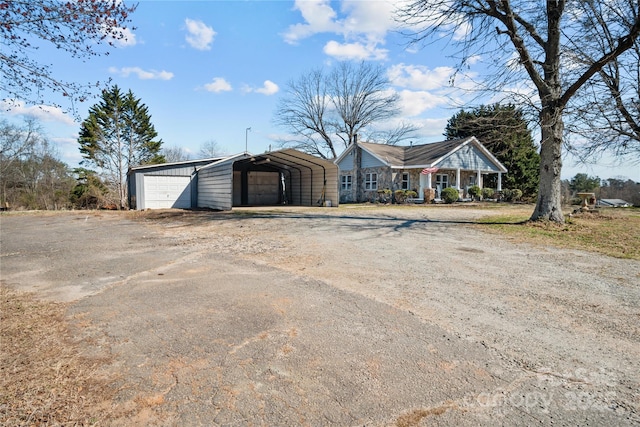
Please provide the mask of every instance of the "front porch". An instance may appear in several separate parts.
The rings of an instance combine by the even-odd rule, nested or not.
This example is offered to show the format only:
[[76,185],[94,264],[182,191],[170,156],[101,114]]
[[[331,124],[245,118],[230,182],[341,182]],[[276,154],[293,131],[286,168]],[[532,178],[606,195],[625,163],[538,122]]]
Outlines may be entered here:
[[489,175],[497,175],[496,191],[502,191],[502,172],[455,169],[440,169],[435,172],[427,173],[420,173],[419,178],[419,183],[418,200],[424,202],[425,200],[425,190],[430,189],[435,190],[435,199],[440,199],[442,190],[448,187],[452,187],[457,189],[461,199],[466,199],[470,197],[468,193],[469,188],[473,186],[484,188],[484,184],[488,179]]

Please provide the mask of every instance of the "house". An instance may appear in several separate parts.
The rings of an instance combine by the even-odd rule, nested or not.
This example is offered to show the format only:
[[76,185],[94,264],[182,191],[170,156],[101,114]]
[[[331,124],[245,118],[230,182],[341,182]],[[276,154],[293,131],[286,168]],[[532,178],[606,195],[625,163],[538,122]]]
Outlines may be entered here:
[[597,201],[597,205],[603,207],[628,207],[632,206],[632,204],[624,200],[620,199],[601,199]]
[[219,210],[229,210],[236,206],[266,206],[283,204],[305,206],[337,206],[339,201],[338,192],[338,167],[332,162],[292,149],[286,149],[255,155],[247,152],[226,157],[132,167],[127,174],[127,184],[130,208],[139,210],[166,208],[207,208]]
[[475,186],[483,187],[483,178],[490,174],[497,174],[497,191],[501,191],[502,174],[508,171],[474,136],[469,138],[445,141],[421,145],[399,146],[362,142],[357,142],[348,147],[335,161],[339,168],[340,202],[359,202],[376,200],[378,189],[389,189],[393,191],[400,189],[417,191],[419,201],[425,201],[425,190],[434,189],[436,199],[440,198],[441,191],[448,187],[454,187],[458,189],[462,198],[467,197],[468,187]]

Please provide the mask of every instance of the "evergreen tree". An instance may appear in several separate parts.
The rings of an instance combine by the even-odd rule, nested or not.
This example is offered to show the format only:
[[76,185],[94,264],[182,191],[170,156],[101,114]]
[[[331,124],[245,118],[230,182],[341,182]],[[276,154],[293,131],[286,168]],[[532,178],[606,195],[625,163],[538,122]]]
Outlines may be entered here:
[[600,187],[601,181],[599,177],[592,177],[584,173],[578,173],[571,179],[570,184],[570,188],[574,193],[583,192],[593,192]]
[[155,164],[165,162],[164,158],[161,154],[162,140],[155,140],[157,133],[151,121],[147,106],[134,96],[130,89],[128,93],[123,94],[117,85],[102,92],[102,100],[89,110],[89,117],[82,123],[79,137],[80,151],[84,159],[81,163],[85,165],[95,166],[103,173],[108,184],[118,195],[120,203],[120,208],[125,208],[127,197],[125,181],[127,172],[130,167],[143,164]]
[[[502,184],[504,188],[513,189],[520,189],[525,197],[530,197],[535,194],[538,186],[540,157],[522,111],[511,104],[507,105],[494,104],[489,106],[482,106],[470,111],[461,110],[450,119],[445,130],[446,139],[455,139],[475,136],[508,169],[508,173],[504,175]],[[485,187],[496,186],[494,182],[486,181]]]

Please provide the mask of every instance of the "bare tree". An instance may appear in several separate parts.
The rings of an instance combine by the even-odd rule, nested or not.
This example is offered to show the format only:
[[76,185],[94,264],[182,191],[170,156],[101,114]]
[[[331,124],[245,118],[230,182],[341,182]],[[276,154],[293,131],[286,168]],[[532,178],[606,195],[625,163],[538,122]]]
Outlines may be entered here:
[[[285,144],[325,158],[337,158],[339,148],[343,149],[353,143],[357,134],[373,130],[373,126],[388,120],[399,114],[398,95],[389,89],[389,82],[382,67],[364,62],[357,65],[343,61],[328,73],[321,69],[317,69],[289,83],[276,111],[275,122],[286,128],[293,134],[293,138],[284,142]],[[409,125],[404,125],[388,133],[389,141],[396,143],[415,129]]]
[[294,139],[288,140],[285,144],[324,158],[331,157],[337,157],[335,144],[330,134],[332,130],[329,121],[330,99],[328,91],[327,79],[322,69],[316,69],[309,73],[301,75],[297,80],[289,82],[286,88],[284,97],[279,100],[275,120],[277,124],[286,128],[293,134]]
[[39,122],[34,117],[25,117],[22,126],[11,124],[5,120],[0,121],[0,201],[4,207],[35,209],[58,209],[67,206],[69,193],[73,183],[67,165],[59,160],[59,154],[43,133]]
[[[631,49],[605,65],[592,80],[586,83],[580,94],[585,102],[579,102],[571,112],[571,120],[567,127],[572,134],[578,135],[578,140],[568,146],[585,162],[594,162],[607,152],[612,153],[618,158],[640,161],[640,41],[636,39]],[[608,20],[599,20],[603,30],[595,41],[601,51],[613,50],[618,42],[609,29]],[[587,64],[594,62],[591,52],[580,51],[577,60]],[[633,22],[623,21],[626,26],[631,27]],[[600,3],[596,2],[591,7],[600,7]],[[602,14],[596,14],[595,20]]]
[[126,38],[126,23],[130,21],[128,17],[137,7],[126,6],[123,1],[111,0],[77,1],[72,0],[12,0],[0,2],[0,35],[3,47],[0,53],[0,90],[6,98],[23,100],[31,104],[46,104],[45,95],[50,89],[69,98],[72,104],[77,101],[83,101],[88,97],[92,84],[81,85],[77,83],[63,81],[55,77],[50,65],[39,62],[34,51],[40,47],[39,42],[53,45],[57,49],[65,51],[75,58],[85,59],[92,56],[103,54],[97,46],[102,43],[113,46],[116,41]]
[[186,161],[191,160],[191,156],[186,150],[181,147],[175,146],[170,146],[168,147],[164,147],[161,149],[161,153],[167,163]]
[[[541,136],[541,159],[538,198],[531,220],[547,219],[564,223],[561,207],[561,173],[565,110],[576,93],[606,65],[632,47],[640,32],[640,6],[636,0],[612,0],[607,2],[550,0],[543,3],[520,0],[415,0],[398,11],[398,19],[412,30],[409,35],[414,43],[425,42],[436,36],[448,35],[453,45],[459,47],[458,53],[462,58],[461,65],[467,65],[468,59],[489,54],[494,67],[496,79],[487,85],[498,90],[527,82],[532,88],[534,97],[528,96],[537,106]],[[602,50],[593,40],[602,29],[602,22],[606,22],[615,45]],[[592,60],[588,63],[580,63],[574,59],[588,51]]]
[[363,138],[370,142],[375,142],[390,145],[397,145],[403,141],[415,137],[415,133],[417,129],[413,124],[405,122],[401,122],[393,128],[385,130],[375,130],[371,132],[363,132]]
[[227,151],[222,147],[219,144],[216,140],[212,139],[201,144],[199,152],[199,156],[204,159],[221,157],[227,154]]

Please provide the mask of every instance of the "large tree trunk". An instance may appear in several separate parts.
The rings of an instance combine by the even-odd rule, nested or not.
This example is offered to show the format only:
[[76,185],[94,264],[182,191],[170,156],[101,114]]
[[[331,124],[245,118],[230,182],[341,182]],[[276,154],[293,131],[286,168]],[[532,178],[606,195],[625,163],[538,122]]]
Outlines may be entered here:
[[558,222],[564,222],[564,218],[561,207],[561,187],[562,147],[564,124],[563,124],[561,108],[551,106],[543,107],[541,118],[542,139],[540,157],[540,174],[539,187],[536,207],[531,217],[531,220],[548,220]]

